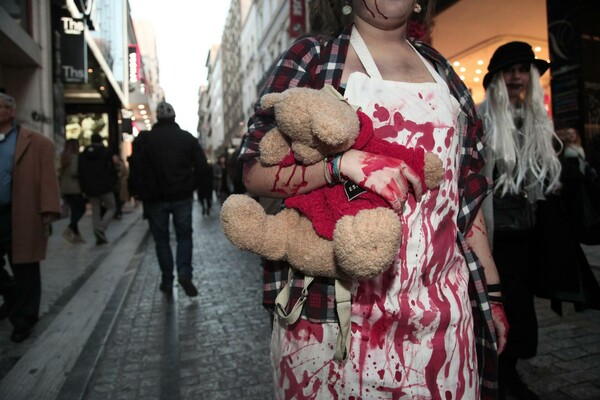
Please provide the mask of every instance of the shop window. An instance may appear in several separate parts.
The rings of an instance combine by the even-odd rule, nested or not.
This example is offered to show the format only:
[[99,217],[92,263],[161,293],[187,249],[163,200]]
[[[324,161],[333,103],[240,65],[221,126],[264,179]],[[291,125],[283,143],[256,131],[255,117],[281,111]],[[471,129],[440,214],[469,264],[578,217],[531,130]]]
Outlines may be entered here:
[[107,113],[78,113],[74,114],[68,114],[66,119],[67,121],[65,128],[65,139],[78,139],[82,148],[90,144],[92,134],[97,133],[105,140],[105,145],[107,145],[109,136],[108,123],[109,121]]

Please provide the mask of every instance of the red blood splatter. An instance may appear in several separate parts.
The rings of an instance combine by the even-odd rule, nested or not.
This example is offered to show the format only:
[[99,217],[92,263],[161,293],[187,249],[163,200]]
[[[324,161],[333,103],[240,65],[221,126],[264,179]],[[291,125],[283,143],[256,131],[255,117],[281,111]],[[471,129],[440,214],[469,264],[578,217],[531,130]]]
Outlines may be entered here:
[[382,122],[384,121],[388,121],[390,117],[390,114],[388,109],[384,107],[382,107],[378,104],[374,105],[375,110],[373,113],[373,117],[377,119]]
[[453,137],[455,133],[455,131],[453,127],[449,128],[451,129],[448,129],[445,140],[445,145],[447,148],[450,147],[451,142]]
[[[397,137],[399,132],[405,130],[410,133],[408,137],[409,141],[416,133],[423,133],[418,139],[416,145],[423,148],[426,151],[432,151],[435,146],[435,139],[433,133],[436,128],[449,128],[442,125],[437,125],[432,122],[428,122],[421,124],[408,120],[406,120],[400,112],[395,112],[393,115],[393,124],[385,125],[379,128],[375,128],[374,132],[376,136],[383,139],[388,138],[393,138]],[[378,109],[376,114],[380,116],[385,115],[381,109]]]
[[445,178],[443,178],[447,181],[452,181],[453,177],[454,174],[452,170],[447,170],[445,174]]
[[[281,187],[278,187],[278,184],[281,178],[281,171],[285,167],[279,166],[276,175],[271,192],[277,193],[295,195],[300,191],[300,189],[308,185],[305,177],[306,171],[307,166],[303,165],[300,166],[302,177],[301,182],[295,185],[292,185],[292,180],[297,172],[298,165],[293,165],[292,171],[287,181],[283,183]],[[289,187],[289,190],[284,189]]]
[[385,373],[386,372],[382,369],[378,370],[377,372],[381,380],[383,380]]
[[369,9],[368,5],[367,5],[365,0],[362,0],[365,7],[370,13],[371,14],[373,18],[375,18],[375,14]]
[[397,370],[395,374],[395,380],[397,381],[401,381],[402,379],[402,372],[398,370]]
[[277,184],[280,178],[280,174],[282,170],[283,166],[279,166],[276,175],[275,180],[273,184],[273,186],[271,190],[272,192],[277,193],[286,194],[285,190],[284,190],[277,188]]
[[374,0],[375,6],[377,11],[384,19],[388,19],[388,17],[383,14],[380,10],[378,6],[377,0]]
[[[362,170],[365,175],[365,177],[361,183],[361,186],[366,187],[375,191],[375,185],[367,185],[367,182],[374,172],[386,168],[390,168],[394,169],[398,168],[402,165],[401,161],[393,158],[370,155],[364,157]],[[395,201],[399,198],[402,201],[406,201],[407,193],[403,192],[394,179],[386,184],[384,188],[380,190],[380,195],[388,201]]]

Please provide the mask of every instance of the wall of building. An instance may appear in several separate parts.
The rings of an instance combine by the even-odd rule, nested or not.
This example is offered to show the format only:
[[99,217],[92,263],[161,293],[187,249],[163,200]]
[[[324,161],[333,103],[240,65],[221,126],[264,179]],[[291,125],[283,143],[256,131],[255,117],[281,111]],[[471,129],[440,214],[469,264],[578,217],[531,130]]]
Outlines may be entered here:
[[[29,11],[30,19],[27,24],[22,23],[18,17],[13,17],[15,10],[7,10],[0,5],[0,34],[4,48],[0,53],[0,88],[8,94],[16,98],[17,104],[17,121],[22,124],[41,133],[54,140],[53,123],[53,117],[52,68],[52,48],[51,37],[48,33],[50,29],[50,13],[49,2],[31,2]],[[12,49],[8,49],[7,41],[11,43]],[[28,14],[25,9],[23,13]]]

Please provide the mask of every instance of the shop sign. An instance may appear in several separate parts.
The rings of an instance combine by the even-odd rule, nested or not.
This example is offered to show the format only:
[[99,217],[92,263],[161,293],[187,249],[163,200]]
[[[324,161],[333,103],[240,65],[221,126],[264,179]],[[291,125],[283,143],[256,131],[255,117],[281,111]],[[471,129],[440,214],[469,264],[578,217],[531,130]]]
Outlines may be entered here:
[[130,83],[134,83],[138,82],[140,74],[140,63],[139,50],[137,45],[128,45],[128,69],[129,73],[128,74]]
[[304,33],[306,29],[306,23],[305,0],[290,0],[290,17],[289,34],[291,38],[297,37]]
[[60,27],[59,27],[61,42],[61,74],[63,83],[87,83],[87,47],[84,36],[85,26],[83,20],[70,17],[71,16],[64,16],[60,18]]

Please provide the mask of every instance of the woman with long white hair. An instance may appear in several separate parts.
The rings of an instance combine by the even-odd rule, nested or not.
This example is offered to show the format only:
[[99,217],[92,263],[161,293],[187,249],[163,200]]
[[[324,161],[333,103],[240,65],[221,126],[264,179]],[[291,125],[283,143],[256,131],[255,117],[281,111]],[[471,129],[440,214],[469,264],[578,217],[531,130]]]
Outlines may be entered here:
[[490,196],[484,205],[487,226],[495,260],[501,279],[504,304],[510,327],[506,349],[500,357],[499,372],[501,395],[510,394],[519,399],[538,399],[537,395],[522,382],[516,370],[517,359],[534,357],[537,350],[537,323],[534,305],[534,291],[530,284],[533,270],[533,246],[536,205],[559,187],[561,165],[553,147],[555,135],[553,124],[544,105],[544,94],[539,81],[541,75],[549,69],[549,62],[536,58],[530,45],[523,42],[510,42],[499,47],[492,56],[483,83],[486,90],[486,98],[479,110],[483,120],[488,161],[486,166],[487,174],[494,179],[494,196]]

